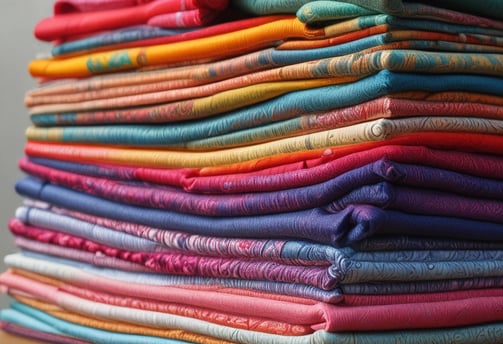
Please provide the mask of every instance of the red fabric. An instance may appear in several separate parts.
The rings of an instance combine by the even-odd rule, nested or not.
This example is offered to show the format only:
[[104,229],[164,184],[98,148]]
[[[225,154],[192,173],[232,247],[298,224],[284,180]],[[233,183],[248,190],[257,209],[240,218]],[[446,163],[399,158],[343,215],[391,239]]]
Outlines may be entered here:
[[51,41],[56,40],[103,31],[117,29],[135,25],[146,24],[154,17],[171,13],[195,9],[208,8],[207,2],[211,4],[211,9],[223,9],[227,7],[227,0],[197,1],[160,0],[135,6],[102,11],[98,11],[90,13],[83,12],[79,12],[57,15],[46,18],[38,22],[34,29],[34,33],[37,38],[46,41]]
[[[319,158],[320,156],[329,155],[334,159],[358,152],[387,145],[403,145],[424,146],[432,148],[460,151],[483,153],[501,154],[501,147],[503,147],[503,136],[471,133],[428,132],[409,134],[379,142],[367,142],[350,145],[334,147],[305,151],[300,151],[276,155],[243,162],[205,168],[201,173],[207,175],[246,172],[306,160]],[[25,147],[25,152],[28,156],[80,162],[120,164],[126,164],[130,166],[138,166],[137,162],[128,160],[129,152],[135,152],[147,156],[151,153],[155,156],[154,160],[140,163],[145,167],[152,167],[167,168],[176,166],[166,166],[162,163],[168,159],[163,159],[163,154],[184,154],[179,152],[158,150],[145,150],[125,149],[103,146],[77,145],[28,141]],[[226,154],[224,149],[220,154]]]

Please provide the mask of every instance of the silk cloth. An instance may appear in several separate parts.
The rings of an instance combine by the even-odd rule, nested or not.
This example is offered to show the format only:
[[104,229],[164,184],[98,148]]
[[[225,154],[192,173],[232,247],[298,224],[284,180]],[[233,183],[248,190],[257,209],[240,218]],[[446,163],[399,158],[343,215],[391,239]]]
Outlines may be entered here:
[[[24,171],[50,183],[122,203],[206,216],[245,216],[277,213],[321,207],[330,212],[342,211],[348,204],[372,204],[380,207],[424,214],[454,216],[500,222],[503,196],[503,182],[480,179],[454,174],[447,171],[431,171],[438,181],[428,184],[427,176],[428,169],[412,166],[395,166],[390,162],[382,161],[354,169],[327,181],[309,186],[281,191],[226,195],[195,194],[159,185],[139,185],[135,183],[117,183],[104,178],[87,177],[26,163],[22,165]],[[430,199],[445,200],[446,204],[456,204],[456,206],[443,205],[439,206]],[[416,178],[408,184],[401,177],[404,173]],[[466,191],[465,195],[459,190],[458,186],[464,187]],[[434,186],[439,185],[440,189]]]
[[[484,16],[497,19],[502,19],[503,8],[500,1],[494,0],[488,1],[481,4],[473,0],[454,1],[450,0],[441,0],[434,3],[435,7],[429,9],[437,15],[442,12],[440,8],[445,8],[468,13],[475,13]],[[406,15],[417,8],[428,7],[420,2],[412,2],[405,0],[382,0],[378,1],[364,0],[343,0],[342,3],[349,3],[383,13],[389,13],[399,15]],[[250,11],[256,14],[264,14],[263,11],[268,13],[276,11],[297,11],[301,6],[312,3],[308,0],[288,1],[265,1],[236,0],[232,3],[244,10]],[[421,1],[427,4],[432,2],[426,1]]]
[[[294,338],[288,337],[279,343],[309,343],[323,343],[327,342],[336,343],[352,343],[356,340],[360,343],[388,343],[391,341],[399,341],[416,344],[431,343],[434,339],[440,343],[450,343],[453,336],[475,343],[498,343],[500,327],[499,323],[489,324],[451,329],[392,331],[377,333],[370,332],[368,333],[357,332],[346,334],[329,333],[324,331],[317,331],[314,336],[311,336],[303,341],[301,337]],[[67,333],[76,334],[81,337],[89,338],[95,341],[104,340],[104,336],[99,336],[99,331],[88,331],[89,327],[83,327],[73,323],[53,317],[47,313],[19,302],[13,303],[13,310],[8,312],[2,311],[2,315],[5,319],[9,319],[8,324],[21,324],[24,328],[33,329],[37,331],[33,321],[39,319],[50,324],[52,328],[61,328]],[[127,338],[122,337],[114,332],[107,332],[106,338],[112,337],[113,343],[122,343],[121,339],[127,342]],[[267,343],[273,343],[262,336],[257,338],[256,342]],[[150,342],[154,342],[167,343],[159,338],[155,338],[149,337]],[[247,343],[253,343],[253,341],[248,340]]]
[[[385,305],[372,307],[370,312],[365,306],[353,307],[340,307],[335,305],[325,311],[328,317],[326,326],[331,332],[369,330],[392,330],[403,327],[405,321],[406,328],[438,328],[490,322],[496,320],[500,316],[499,303],[502,296],[482,296],[463,299],[414,304],[414,319],[408,322],[404,314],[411,312],[410,305],[404,304]],[[124,306],[107,305],[70,294],[53,286],[17,275],[6,273],[1,276],[1,283],[13,293],[21,292],[69,310],[102,318],[106,314],[105,318],[121,321],[131,322],[158,328],[176,328],[206,335],[213,332],[220,339],[229,340],[229,327],[213,324],[209,326],[206,322],[196,319]],[[466,317],[459,316],[460,307],[472,310]],[[247,330],[231,329],[244,335],[250,335]],[[368,325],[354,320],[363,319],[369,319]],[[264,335],[274,338],[278,335]]]
[[[77,252],[100,253],[104,256],[112,258],[107,261],[130,262],[139,266],[131,270],[179,275],[275,281],[310,285],[320,289],[329,290],[343,283],[366,283],[400,281],[414,281],[447,279],[457,279],[496,276],[501,268],[499,251],[483,251],[459,252],[445,251],[423,252],[409,251],[386,255],[377,253],[368,261],[356,254],[353,256],[340,251],[299,242],[289,242],[285,244],[284,258],[274,257],[267,258],[259,256],[230,258],[223,256],[209,257],[188,252],[180,253],[160,248],[156,251],[141,252],[142,241],[134,237],[122,236],[119,245],[106,237],[107,231],[97,229],[94,236],[99,236],[98,241],[89,240],[89,235],[83,234],[77,236],[73,233],[83,226],[81,222],[69,220],[50,226],[58,219],[50,218],[45,221],[45,229],[36,226],[37,221],[33,224],[25,224],[18,220],[10,221],[9,226],[13,234],[33,241],[16,240],[19,246],[43,253],[83,260]],[[63,223],[74,226],[70,229],[63,227]],[[296,260],[288,260],[289,256],[299,256]],[[123,264],[116,268],[129,269]],[[305,258],[306,252],[310,254],[309,258]],[[75,253],[72,257],[66,252]]]
[[450,216],[415,214],[382,208],[377,206],[364,204],[351,205],[338,212],[329,212],[322,208],[310,209],[293,212],[264,215],[229,217],[210,217],[188,214],[168,210],[141,207],[114,202],[41,181],[34,178],[27,178],[17,183],[16,190],[20,195],[91,214],[156,227],[212,236],[260,238],[285,236],[291,238],[306,239],[341,246],[369,237],[375,234],[398,234],[457,238],[487,240],[498,240],[503,235],[501,223]]
[[34,36],[41,40],[50,41],[72,38],[76,36],[87,35],[108,30],[142,24],[166,27],[195,27],[204,25],[212,21],[220,11],[226,9],[228,2],[224,0],[205,1],[201,0],[159,0],[157,1],[148,1],[141,3],[124,4],[110,6],[100,9],[91,4],[92,11],[65,11],[61,14],[60,5],[55,4],[55,14],[38,22],[34,29]]
[[[145,182],[149,183],[174,186],[188,192],[220,194],[247,192],[274,191],[317,184],[368,164],[376,164],[380,162],[385,166],[390,166],[388,170],[381,169],[373,172],[391,177],[391,173],[396,173],[395,178],[418,185],[418,178],[427,177],[428,179],[421,182],[422,186],[429,184],[442,189],[447,181],[440,175],[436,175],[444,170],[452,172],[458,177],[463,177],[463,186],[458,183],[457,190],[461,190],[472,183],[465,178],[470,175],[490,179],[500,180],[503,167],[503,158],[496,155],[486,155],[459,151],[431,149],[423,146],[400,146],[384,145],[384,146],[339,156],[328,151],[323,152],[319,157],[282,164],[275,166],[257,163],[252,166],[229,166],[225,168],[216,167],[169,169],[83,163],[34,157],[32,158],[24,157],[19,162],[19,167],[29,174],[37,165],[83,175],[119,181]],[[405,166],[416,165],[426,169],[421,176],[413,176],[400,168],[401,164]],[[448,183],[455,181],[452,177]],[[477,192],[472,188],[469,192]]]
[[[450,343],[455,337],[471,342],[501,342],[503,287],[503,157],[502,20],[499,2],[449,1],[290,1],[148,1],[108,0],[101,10],[92,0],[59,0],[53,17],[40,21],[35,35],[53,41],[53,57],[31,61],[29,71],[41,84],[24,97],[33,124],[26,132],[25,154],[18,166],[28,176],[16,183],[16,192],[25,200],[7,225],[20,252],[4,258],[8,269],[0,277],[1,289],[15,300],[1,315],[2,325],[23,335],[63,342],[228,343]],[[192,13],[197,21],[187,27],[183,17]],[[172,30],[164,28],[173,17],[180,19]],[[73,18],[64,32],[57,26]],[[85,26],[76,18],[92,18]]]

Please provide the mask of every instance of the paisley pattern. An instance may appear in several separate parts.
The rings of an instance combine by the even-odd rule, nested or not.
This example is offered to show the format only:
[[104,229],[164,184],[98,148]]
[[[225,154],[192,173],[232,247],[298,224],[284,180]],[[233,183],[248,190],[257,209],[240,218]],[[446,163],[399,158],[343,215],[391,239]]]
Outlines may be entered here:
[[[65,10],[64,0],[57,0],[54,15],[38,23],[35,35],[60,38],[53,45],[53,57],[31,61],[28,71],[42,83],[24,96],[32,124],[26,131],[25,153],[18,166],[27,176],[16,182],[15,191],[25,199],[7,225],[20,252],[4,257],[8,270],[0,275],[0,289],[15,301],[0,314],[0,325],[7,331],[34,338],[65,343],[328,343],[503,343],[503,22],[501,1],[446,0],[413,2],[404,0],[292,1],[234,0],[229,2],[168,0],[120,2],[118,9]],[[72,20],[64,33],[57,27],[69,18],[86,18],[90,21]],[[94,0],[69,0],[73,4],[93,7]],[[163,28],[177,15],[176,31]],[[183,29],[187,15],[194,15],[190,30]],[[217,19],[216,26],[193,27]],[[217,18],[213,15],[228,5],[230,9]]]

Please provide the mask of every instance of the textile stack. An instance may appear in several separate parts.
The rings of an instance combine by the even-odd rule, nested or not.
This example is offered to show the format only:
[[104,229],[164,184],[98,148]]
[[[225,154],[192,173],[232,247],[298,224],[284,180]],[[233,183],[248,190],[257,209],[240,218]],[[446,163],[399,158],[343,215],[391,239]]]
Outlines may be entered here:
[[8,226],[20,251],[4,258],[9,269],[0,276],[0,284],[13,301],[0,315],[5,331],[58,343],[478,343],[503,343],[503,1],[445,0],[409,2],[405,0],[291,1],[267,0],[55,0],[54,14],[36,24],[35,37],[52,43],[52,57],[32,60],[28,71],[41,83],[24,97],[33,125],[27,129],[25,155],[18,164],[27,177],[16,184],[16,191],[25,199]]

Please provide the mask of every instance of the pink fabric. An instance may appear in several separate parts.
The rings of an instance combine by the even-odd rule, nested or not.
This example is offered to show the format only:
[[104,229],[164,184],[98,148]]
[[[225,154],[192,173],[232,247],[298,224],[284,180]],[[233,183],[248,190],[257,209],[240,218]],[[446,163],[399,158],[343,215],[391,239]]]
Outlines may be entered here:
[[155,0],[56,0],[54,4],[53,9],[55,15],[78,12],[88,12],[101,11],[122,8],[136,6],[150,2]]
[[[211,11],[219,11],[227,8],[227,0],[158,0],[156,1],[144,3],[129,7],[121,7],[102,11],[86,12],[74,12],[55,15],[44,19],[38,22],[34,29],[34,33],[37,38],[44,41],[63,40],[84,35],[92,34],[97,32],[122,28],[135,25],[148,24],[153,18],[170,13],[182,12],[182,17],[188,12],[189,17],[203,19],[203,15],[194,17],[189,10],[200,9],[207,9]],[[170,27],[181,27],[172,24],[178,21],[170,21]],[[178,23],[183,23],[183,19]],[[197,26],[202,25],[198,22]]]
[[[164,185],[169,185],[180,187],[189,192],[227,193],[256,192],[267,190],[280,190],[319,183],[356,168],[358,168],[382,158],[386,158],[395,162],[419,164],[487,178],[502,179],[502,175],[499,171],[503,170],[503,157],[493,155],[475,154],[468,152],[464,152],[432,149],[420,146],[397,146],[389,145],[353,153],[341,157],[333,154],[327,149],[325,154],[321,155],[317,158],[270,167],[257,164],[254,171],[246,170],[222,171],[218,168],[184,169],[164,169],[107,165],[96,165],[106,171],[113,171],[119,179],[143,181]],[[33,173],[34,165],[25,158],[19,161],[20,168],[26,172]]]
[[[309,314],[305,314],[306,308],[298,305],[287,311],[283,308],[280,313],[278,308],[271,309],[275,312],[298,322],[300,318],[308,320],[314,330],[323,329],[330,331],[348,331],[387,330],[421,328],[438,328],[460,326],[498,321],[503,315],[503,297],[500,289],[495,295],[485,296],[478,296],[472,295],[468,298],[435,302],[415,303],[412,308],[410,303],[378,306],[357,306],[353,307],[322,304],[316,305]],[[4,273],[0,278],[0,283],[13,292],[20,291],[70,310],[78,310],[85,313],[89,309],[96,309],[96,303],[88,301],[65,292],[52,285],[48,285],[23,277],[8,273]],[[245,309],[240,301],[236,299],[235,307]],[[319,321],[326,317],[326,322]]]
[[48,230],[26,225],[17,219],[10,219],[9,227],[13,234],[40,243],[45,243],[50,245],[41,244],[36,247],[38,251],[49,255],[52,245],[70,248],[78,255],[80,251],[106,256],[127,263],[138,264],[138,270],[145,268],[151,272],[172,274],[177,275],[222,278],[233,278],[249,280],[267,280],[279,282],[297,283],[327,288],[333,284],[333,277],[329,276],[328,266],[316,266],[308,267],[283,264],[272,261],[264,261],[249,259],[238,259],[192,255],[184,253],[163,253],[137,252],[119,249],[68,234]]

